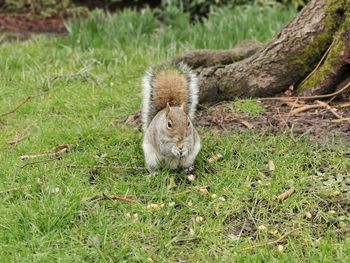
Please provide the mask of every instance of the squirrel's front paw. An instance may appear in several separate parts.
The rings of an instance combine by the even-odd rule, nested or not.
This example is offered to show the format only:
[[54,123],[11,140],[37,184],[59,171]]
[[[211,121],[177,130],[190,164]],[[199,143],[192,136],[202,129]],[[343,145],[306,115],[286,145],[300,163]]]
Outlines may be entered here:
[[177,147],[173,146],[171,150],[172,153],[175,157],[180,158],[181,156],[181,152]]

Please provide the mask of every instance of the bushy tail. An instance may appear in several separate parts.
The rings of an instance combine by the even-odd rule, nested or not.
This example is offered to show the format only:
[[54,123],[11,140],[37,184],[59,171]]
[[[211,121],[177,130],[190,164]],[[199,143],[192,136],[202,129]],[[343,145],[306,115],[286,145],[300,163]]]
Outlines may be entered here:
[[180,62],[180,63],[164,65],[156,68],[150,68],[144,76],[142,81],[143,93],[142,115],[143,131],[147,128],[154,117],[159,111],[165,108],[168,102],[171,106],[180,106],[184,104],[187,113],[191,120],[194,116],[198,102],[198,89],[197,78],[194,72],[184,63]]

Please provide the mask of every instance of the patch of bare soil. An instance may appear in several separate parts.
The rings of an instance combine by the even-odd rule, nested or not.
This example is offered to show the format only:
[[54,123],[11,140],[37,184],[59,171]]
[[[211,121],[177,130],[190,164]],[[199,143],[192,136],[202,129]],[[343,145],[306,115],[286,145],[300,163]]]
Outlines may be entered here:
[[65,25],[65,17],[40,18],[35,18],[30,14],[22,13],[24,14],[16,14],[0,13],[0,32],[13,32],[17,33],[19,40],[27,39],[30,35],[35,34],[43,33],[48,34],[66,34],[67,32]]
[[267,100],[261,102],[266,110],[258,116],[252,117],[244,113],[232,112],[232,103],[223,103],[206,108],[198,112],[196,120],[197,125],[208,128],[213,128],[226,131],[234,131],[238,132],[246,130],[251,130],[259,132],[263,134],[290,133],[295,136],[308,135],[312,140],[324,142],[326,138],[338,137],[342,138],[346,141],[350,142],[350,101],[337,102],[337,103],[322,104],[322,102],[308,102],[287,100],[285,101]]

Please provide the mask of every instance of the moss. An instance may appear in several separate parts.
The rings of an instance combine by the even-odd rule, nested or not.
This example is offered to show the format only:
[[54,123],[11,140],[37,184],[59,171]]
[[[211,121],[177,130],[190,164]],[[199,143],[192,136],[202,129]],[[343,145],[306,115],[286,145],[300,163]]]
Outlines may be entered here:
[[298,91],[303,92],[311,88],[317,87],[322,83],[329,73],[335,69],[339,68],[343,62],[341,58],[341,53],[345,50],[347,46],[344,40],[346,39],[345,35],[350,35],[350,11],[346,10],[345,19],[339,30],[334,37],[335,41],[326,59],[320,68],[306,81],[299,87]]
[[[311,72],[331,43],[335,35],[335,42],[326,60],[320,69],[298,88],[298,92],[302,92],[307,90],[310,88],[318,86],[319,83],[323,81],[327,74],[332,68],[336,67],[339,62],[338,54],[344,49],[343,35],[347,29],[349,14],[347,11],[349,8],[345,1],[333,0],[327,0],[325,10],[326,15],[325,24],[325,32],[316,37],[312,44],[306,47],[300,54],[300,58],[296,59],[295,64],[297,64],[298,60],[304,62],[304,64],[300,62],[303,67],[304,72]],[[342,22],[342,13],[346,15],[346,20]]]

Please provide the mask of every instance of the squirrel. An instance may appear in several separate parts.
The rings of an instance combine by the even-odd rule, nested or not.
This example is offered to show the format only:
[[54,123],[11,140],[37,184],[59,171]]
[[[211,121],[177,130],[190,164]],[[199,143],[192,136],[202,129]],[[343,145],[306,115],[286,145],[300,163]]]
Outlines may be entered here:
[[192,123],[198,102],[198,94],[197,77],[189,67],[181,62],[161,66],[157,68],[152,68],[147,71],[142,80],[143,93],[142,114],[142,125],[144,134],[143,143],[143,148],[146,166],[151,172],[163,166],[167,166],[172,169],[183,168],[189,170],[193,169],[193,164],[201,148],[201,144],[199,135]]

